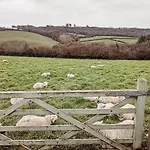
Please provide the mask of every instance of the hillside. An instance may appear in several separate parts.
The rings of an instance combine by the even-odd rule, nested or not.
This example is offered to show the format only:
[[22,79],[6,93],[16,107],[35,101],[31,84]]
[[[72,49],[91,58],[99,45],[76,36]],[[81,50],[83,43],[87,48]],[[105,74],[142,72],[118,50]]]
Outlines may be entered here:
[[87,42],[98,42],[99,44],[99,42],[107,44],[116,44],[114,43],[123,44],[135,44],[137,42],[137,38],[135,37],[130,37],[116,36],[96,36],[87,38],[82,38],[81,37],[80,42],[84,43],[82,42],[86,43]]
[[59,43],[54,40],[50,38],[37,34],[23,31],[0,31],[0,41],[25,41],[31,46],[44,46],[51,47],[57,44],[57,43]]
[[21,26],[16,26],[17,28],[22,30],[25,31],[29,31],[34,33],[38,33],[49,37],[52,37],[52,33],[55,32],[59,31],[72,34],[76,34],[82,36],[80,35],[84,36],[83,35],[87,37],[98,36],[119,36],[134,37],[138,37],[142,35],[145,35],[150,34],[150,29],[134,28],[112,28],[96,27],[92,27],[86,26],[88,27],[74,26],[76,27],[70,26],[54,26],[50,25],[44,26],[40,26],[38,27],[30,25],[23,25]]

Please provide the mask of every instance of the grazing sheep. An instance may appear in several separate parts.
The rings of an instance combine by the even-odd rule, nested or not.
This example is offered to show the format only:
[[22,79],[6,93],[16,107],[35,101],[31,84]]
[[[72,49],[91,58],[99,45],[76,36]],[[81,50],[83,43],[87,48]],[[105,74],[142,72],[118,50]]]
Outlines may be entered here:
[[72,74],[67,74],[68,79],[69,78],[71,78],[76,77]]
[[3,62],[8,62],[8,60],[3,60]]
[[27,115],[23,117],[17,122],[16,126],[48,126],[54,123],[58,118],[56,115],[47,115],[44,117],[33,115]]
[[25,98],[11,98],[10,101],[11,104],[14,105],[24,99]]
[[33,87],[35,89],[41,89],[49,87],[48,86],[48,82],[42,82],[44,83],[40,82],[38,82],[34,84]]
[[97,109],[103,109],[101,108],[108,109],[114,106],[114,104],[110,103],[105,103],[107,104],[101,103],[97,103]]
[[115,104],[120,102],[126,98],[124,97],[111,97],[107,96],[109,97],[104,96],[102,97],[100,97],[99,100],[100,102],[105,103],[114,103]]
[[51,75],[50,72],[44,72],[46,73],[42,73],[41,76],[48,77]]
[[[99,132],[100,132],[104,135],[111,139],[115,140],[116,139],[130,139],[134,136],[133,135],[134,130],[132,129],[111,129],[109,130],[105,129],[103,130],[99,130]],[[126,120],[120,123],[117,124],[134,124],[134,121],[132,120]],[[104,122],[100,121],[102,122],[96,122],[92,124],[94,125],[100,125]]]
[[83,97],[84,100],[88,100],[92,102],[96,102],[98,99],[98,97]]
[[[127,120],[133,120],[134,119],[134,115],[136,114],[133,113],[127,113],[125,114],[120,115],[119,113],[118,117],[119,115],[119,119],[120,121]],[[135,106],[130,104],[127,104],[122,107],[120,108],[135,108]]]

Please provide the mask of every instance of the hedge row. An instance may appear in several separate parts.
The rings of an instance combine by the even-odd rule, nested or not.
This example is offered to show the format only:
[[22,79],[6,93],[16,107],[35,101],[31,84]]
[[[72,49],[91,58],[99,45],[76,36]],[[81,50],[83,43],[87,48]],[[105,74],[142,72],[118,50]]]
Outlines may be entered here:
[[0,55],[8,55],[23,56],[42,57],[49,57],[68,58],[81,58],[100,59],[130,59],[136,60],[134,59],[141,60],[150,60],[150,42],[145,42],[145,43],[129,45],[127,44],[117,44],[107,45],[100,43],[73,43],[68,45],[60,44],[56,45],[51,48],[47,47],[29,47],[29,46],[26,42],[22,41],[21,42],[17,41],[9,41],[5,42],[1,42],[0,45]]

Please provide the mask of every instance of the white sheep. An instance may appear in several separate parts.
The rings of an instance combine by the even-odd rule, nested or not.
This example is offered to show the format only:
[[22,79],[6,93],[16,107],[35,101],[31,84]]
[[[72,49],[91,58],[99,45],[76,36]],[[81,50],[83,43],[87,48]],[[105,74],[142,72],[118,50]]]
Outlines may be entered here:
[[44,83],[40,82],[38,82],[34,84],[33,87],[35,89],[41,89],[49,87],[48,86],[48,82],[42,82]]
[[107,96],[109,97],[105,96],[103,96],[99,98],[99,101],[102,103],[114,103],[115,104],[120,102],[126,98],[124,97],[111,97]]
[[91,68],[96,68],[96,66],[91,66]]
[[25,98],[11,98],[10,101],[11,104],[14,105],[19,102],[23,100]]
[[97,103],[97,109],[103,109],[101,108],[108,109],[109,109],[115,105],[111,103],[105,103],[107,104],[101,103]]
[[56,115],[47,115],[44,117],[33,115],[25,115],[27,116],[23,116],[17,123],[16,126],[48,126],[54,123],[58,118]]
[[42,73],[41,76],[48,77],[51,75],[50,72],[44,72],[46,73]]
[[[116,139],[130,139],[134,136],[133,135],[134,130],[132,129],[109,129],[111,130],[107,129],[103,129],[105,130],[99,130],[99,132],[100,132],[104,135],[111,139],[115,140]],[[120,123],[117,124],[128,124],[129,125],[134,124],[134,121],[132,120],[126,120]],[[94,125],[100,125],[104,122],[100,121],[102,122],[96,122],[92,124]]]
[[96,102],[98,99],[98,97],[83,97],[84,100],[88,100],[92,102]]
[[72,74],[67,74],[68,79],[69,78],[72,78],[76,76]]
[[97,65],[100,67],[104,67],[104,65]]
[[[134,119],[134,115],[136,114],[133,113],[124,113],[126,114],[118,115],[119,116],[119,120],[122,120],[120,121],[125,120],[133,120]],[[120,108],[135,108],[135,106],[131,104],[127,104],[122,107]]]
[[3,60],[3,62],[8,62],[8,60]]

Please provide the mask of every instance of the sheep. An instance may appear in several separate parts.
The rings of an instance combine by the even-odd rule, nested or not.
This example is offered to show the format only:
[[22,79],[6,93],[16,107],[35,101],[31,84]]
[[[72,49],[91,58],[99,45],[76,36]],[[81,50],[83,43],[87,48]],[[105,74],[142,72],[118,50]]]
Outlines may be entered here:
[[[132,129],[110,129],[110,130],[105,129],[103,130],[99,130],[99,132],[100,132],[104,135],[113,140],[118,139],[130,139],[134,136],[133,135],[134,130]],[[134,121],[132,120],[126,120],[117,124],[130,124],[128,125],[133,124],[134,124]],[[104,122],[100,121],[102,122],[96,122],[92,124],[94,125],[100,125]]]
[[91,66],[91,68],[96,68],[96,66]]
[[98,100],[98,97],[83,97],[84,100],[88,100],[92,102],[94,102]]
[[10,101],[11,104],[14,105],[24,99],[25,98],[11,98]]
[[[133,120],[134,118],[134,113],[128,113],[124,114],[121,115],[119,113],[118,115],[120,121],[127,120]],[[130,104],[127,104],[122,107],[120,108],[135,108],[135,106]]]
[[97,65],[100,67],[104,67],[104,65]]
[[38,82],[34,84],[33,87],[35,89],[41,89],[49,87],[48,86],[48,82],[42,82],[44,83],[40,82]]
[[101,103],[97,103],[97,109],[103,109],[101,108],[108,109],[114,106],[114,104],[110,103],[105,103],[107,104]]
[[56,115],[47,115],[44,117],[33,115],[25,115],[27,116],[23,116],[16,124],[16,126],[48,126],[54,123],[58,118]]
[[44,72],[46,73],[42,73],[41,76],[48,77],[51,75],[50,72]]
[[71,78],[76,77],[72,74],[67,74],[68,79],[69,78]]
[[3,60],[3,62],[8,62],[8,60]]
[[104,97],[100,97],[99,100],[100,102],[105,103],[114,103],[115,104],[120,102],[126,98],[124,97],[110,97],[102,96]]

